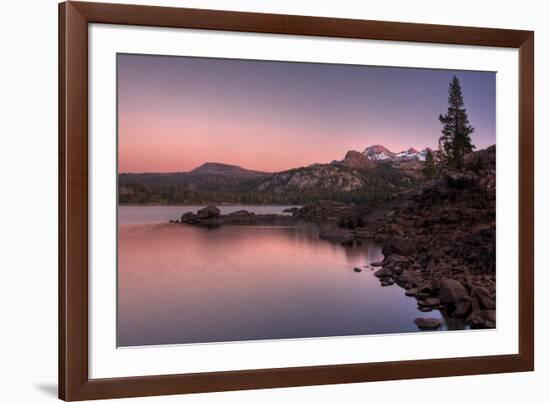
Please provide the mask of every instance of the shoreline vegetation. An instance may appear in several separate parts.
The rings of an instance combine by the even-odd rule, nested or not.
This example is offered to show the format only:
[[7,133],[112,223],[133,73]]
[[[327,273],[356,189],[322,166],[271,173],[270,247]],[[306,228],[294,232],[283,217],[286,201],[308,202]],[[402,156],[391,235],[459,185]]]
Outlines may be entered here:
[[[382,286],[399,286],[404,289],[406,296],[416,298],[419,310],[424,312],[437,309],[445,316],[464,320],[473,329],[496,329],[496,272],[495,171],[496,147],[492,146],[484,150],[473,152],[465,157],[463,170],[446,169],[416,188],[396,193],[384,203],[351,204],[328,200],[313,201],[283,211],[292,215],[255,214],[244,209],[223,215],[215,205],[206,206],[195,213],[188,212],[170,223],[194,225],[212,229],[224,225],[294,225],[301,221],[324,223],[318,237],[347,247],[368,240],[376,242],[382,247],[383,260],[373,263],[374,273]],[[438,319],[425,319],[418,317],[414,322],[420,330],[436,330],[443,324]],[[354,270],[359,274],[362,268]]]

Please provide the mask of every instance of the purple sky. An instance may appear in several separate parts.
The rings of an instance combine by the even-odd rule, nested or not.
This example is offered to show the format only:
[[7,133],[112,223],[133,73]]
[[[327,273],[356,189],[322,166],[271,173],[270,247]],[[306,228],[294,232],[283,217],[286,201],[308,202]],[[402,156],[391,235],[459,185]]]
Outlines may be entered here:
[[481,72],[301,63],[118,54],[119,172],[156,172],[187,171],[207,162],[221,162],[264,171],[275,171],[342,158],[349,149],[362,150],[369,145],[380,144],[395,152],[410,148],[436,147],[441,128],[437,115],[447,112],[448,84],[455,74],[460,81],[470,122],[475,128],[473,143],[480,149],[496,142],[496,73]]

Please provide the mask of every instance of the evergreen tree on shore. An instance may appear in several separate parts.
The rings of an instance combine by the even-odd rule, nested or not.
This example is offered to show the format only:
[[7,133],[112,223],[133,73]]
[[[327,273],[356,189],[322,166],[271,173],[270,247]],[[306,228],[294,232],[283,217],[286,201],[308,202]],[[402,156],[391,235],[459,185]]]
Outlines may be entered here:
[[429,180],[430,179],[432,179],[435,175],[436,171],[436,167],[433,152],[429,149],[426,154],[426,157],[423,169],[423,173],[425,178]]
[[462,92],[458,78],[454,76],[449,86],[449,94],[448,101],[449,105],[446,115],[439,115],[439,121],[443,124],[442,135],[439,140],[439,144],[445,160],[446,164],[450,167],[462,170],[464,163],[464,156],[475,149],[475,145],[472,144],[470,135],[474,132],[474,128],[470,125],[464,104]]

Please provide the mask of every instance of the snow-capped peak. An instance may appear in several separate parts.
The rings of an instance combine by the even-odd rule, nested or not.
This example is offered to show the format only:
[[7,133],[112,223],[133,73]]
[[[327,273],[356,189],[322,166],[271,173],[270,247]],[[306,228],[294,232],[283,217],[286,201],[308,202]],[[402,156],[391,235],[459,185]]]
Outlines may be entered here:
[[374,145],[368,147],[363,151],[363,155],[367,156],[368,159],[377,161],[394,159],[395,155],[394,153],[390,151],[382,145]]
[[418,151],[412,147],[404,151],[396,153],[393,152],[381,145],[374,145],[366,148],[363,152],[364,155],[368,157],[368,159],[376,161],[387,161],[410,160],[414,160],[425,161],[427,152],[428,152],[429,148],[426,148],[421,151]]

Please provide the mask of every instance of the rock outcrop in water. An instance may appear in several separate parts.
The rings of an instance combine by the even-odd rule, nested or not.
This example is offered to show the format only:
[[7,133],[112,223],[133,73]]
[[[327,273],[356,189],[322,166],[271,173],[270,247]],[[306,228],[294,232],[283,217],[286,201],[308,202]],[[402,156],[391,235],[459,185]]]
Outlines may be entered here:
[[174,223],[185,223],[210,228],[215,228],[224,225],[293,225],[297,219],[290,215],[266,214],[257,214],[244,210],[239,210],[222,216],[220,209],[214,206],[208,206],[199,210],[195,213],[189,212],[182,215],[180,221],[171,221]]
[[220,216],[221,212],[217,207],[213,206],[207,206],[197,211],[197,217],[200,219],[208,219],[215,218],[219,216]]

